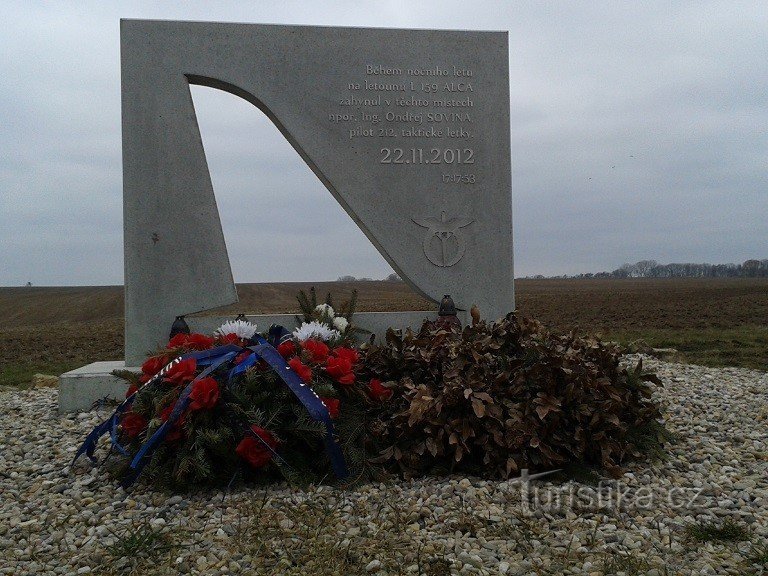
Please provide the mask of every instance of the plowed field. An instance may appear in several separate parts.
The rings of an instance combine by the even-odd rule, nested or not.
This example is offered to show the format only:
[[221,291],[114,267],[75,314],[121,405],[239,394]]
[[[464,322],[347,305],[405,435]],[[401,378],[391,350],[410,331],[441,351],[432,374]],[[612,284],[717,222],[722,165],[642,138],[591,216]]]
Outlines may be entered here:
[[[642,338],[651,346],[677,348],[681,360],[712,365],[741,365],[768,370],[768,279],[701,279],[643,280],[520,280],[516,282],[518,314],[539,319],[552,330],[594,333],[626,343]],[[97,360],[118,359],[122,356],[123,287],[27,287],[21,288],[0,288],[0,384],[22,384],[35,372],[55,373]],[[332,292],[336,301],[343,301],[355,287],[360,293],[358,311],[381,310],[414,310],[434,308],[402,283],[374,282],[316,283],[319,294]],[[300,288],[309,289],[308,283],[239,284],[240,302],[221,311],[225,313],[250,312],[296,312],[295,295]]]

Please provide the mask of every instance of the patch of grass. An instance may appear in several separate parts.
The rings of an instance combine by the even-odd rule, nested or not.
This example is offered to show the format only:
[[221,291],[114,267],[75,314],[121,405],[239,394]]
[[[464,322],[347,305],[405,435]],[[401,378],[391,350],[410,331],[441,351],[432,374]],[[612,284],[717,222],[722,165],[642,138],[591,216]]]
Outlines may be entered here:
[[[249,573],[279,576],[343,576],[365,574],[367,566],[374,561],[378,562],[379,569],[393,576],[405,576],[415,573],[424,576],[450,576],[453,567],[452,550],[436,542],[426,542],[417,535],[414,525],[421,525],[425,517],[410,507],[408,502],[393,500],[379,502],[372,510],[366,502],[349,503],[343,491],[324,488],[308,492],[297,491],[288,499],[272,500],[266,490],[250,499],[227,504],[237,508],[239,521],[235,526],[229,549],[231,553],[246,554],[253,558]],[[459,518],[465,514],[457,510]],[[451,535],[456,527],[450,526]]]
[[8,329],[0,329],[0,384],[24,387],[35,373],[58,374],[99,360],[120,359],[123,355],[122,321],[102,321],[90,323],[73,323],[41,324],[35,327],[23,327]]
[[768,568],[768,542],[764,542],[760,544],[752,544],[750,552],[747,558],[747,562],[754,567],[755,565]]
[[749,540],[749,532],[747,528],[728,518],[720,523],[714,522],[700,522],[693,524],[689,524],[687,528],[687,534],[690,538],[700,542],[712,541],[731,542]]
[[511,501],[505,508],[505,516],[501,522],[490,524],[485,532],[485,538],[500,538],[511,542],[515,542],[516,548],[524,553],[531,553],[534,549],[533,540],[540,540],[545,530],[537,518],[530,516],[521,510],[519,502]]
[[646,573],[650,568],[649,562],[635,555],[612,555],[604,559],[602,565],[601,569],[604,574],[616,574],[620,572],[625,574],[625,576],[639,576]]
[[266,490],[260,498],[243,503],[240,514],[241,522],[236,528],[233,552],[245,552],[257,559],[259,573],[279,575],[303,575],[310,573],[334,576],[363,573],[366,565],[372,558],[366,556],[376,551],[354,549],[339,536],[350,526],[344,526],[341,495],[307,498],[299,492],[291,501],[270,502]]
[[[428,559],[422,573],[426,576],[451,576],[451,562],[444,557],[434,557],[429,559]],[[422,569],[421,563],[419,561],[420,573]]]
[[27,388],[31,384],[32,376],[37,373],[58,375],[78,367],[78,365],[68,364],[42,362],[38,364],[20,363],[13,363],[6,365],[0,366],[0,386],[9,386],[21,388]]
[[712,367],[736,366],[768,371],[768,327],[748,324],[730,328],[688,328],[609,331],[603,334],[603,339],[617,341],[625,345],[637,340],[643,340],[653,348],[675,348],[679,353],[679,357],[670,359]]
[[494,525],[490,520],[476,515],[467,504],[463,496],[460,499],[461,505],[454,518],[446,518],[446,524],[453,530],[458,531],[470,537],[477,537],[479,529]]
[[113,540],[112,544],[103,547],[103,561],[100,567],[100,573],[105,575],[154,575],[173,573],[172,555],[180,546],[181,539],[167,526],[157,527],[153,526],[148,519],[132,520],[129,525],[109,529],[109,534]]

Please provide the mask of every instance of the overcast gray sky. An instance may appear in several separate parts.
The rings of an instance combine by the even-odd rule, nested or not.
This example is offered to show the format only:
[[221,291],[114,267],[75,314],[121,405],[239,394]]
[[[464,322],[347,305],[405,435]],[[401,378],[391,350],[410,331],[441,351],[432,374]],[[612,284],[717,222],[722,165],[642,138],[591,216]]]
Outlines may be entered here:
[[[361,2],[30,2],[3,2],[0,65],[0,285],[81,285],[122,283],[122,234],[119,18],[136,18],[346,26],[509,30],[515,276],[606,271],[644,258],[667,262],[736,262],[768,256],[768,2],[544,2],[392,1]],[[326,280],[345,274],[382,278],[392,270],[263,114],[236,96],[206,88],[191,87],[236,281]]]

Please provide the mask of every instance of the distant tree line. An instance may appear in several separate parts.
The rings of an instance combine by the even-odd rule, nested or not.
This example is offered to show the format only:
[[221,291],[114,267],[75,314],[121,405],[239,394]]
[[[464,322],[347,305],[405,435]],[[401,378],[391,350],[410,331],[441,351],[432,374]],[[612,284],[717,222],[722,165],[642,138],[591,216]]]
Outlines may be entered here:
[[[337,278],[337,282],[356,282],[373,281],[373,278],[364,277],[358,278],[354,276],[350,275],[345,275]],[[383,281],[394,282],[402,282],[402,280],[397,274],[393,273],[387,276]]]
[[[612,272],[587,273],[571,276],[563,275],[554,278],[575,278],[579,279],[600,278],[756,278],[768,277],[768,259],[759,260],[751,259],[739,264],[676,263],[660,264],[654,260],[643,260],[632,264],[626,263]],[[540,279],[546,278],[540,274],[531,278]]]

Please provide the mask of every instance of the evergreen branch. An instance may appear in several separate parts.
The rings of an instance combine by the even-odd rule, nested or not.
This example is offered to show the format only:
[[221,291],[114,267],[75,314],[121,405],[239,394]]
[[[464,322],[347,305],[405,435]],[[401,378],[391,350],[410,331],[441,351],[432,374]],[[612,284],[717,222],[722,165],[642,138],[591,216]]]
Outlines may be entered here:
[[350,323],[356,310],[357,303],[358,299],[358,293],[357,289],[353,289],[351,296],[346,308],[347,310],[345,317]]
[[[299,290],[297,297],[300,309],[304,317],[304,321],[309,321],[311,318],[311,313],[313,308],[307,295],[304,290]],[[298,315],[296,318],[298,319]]]
[[308,419],[304,421],[297,421],[293,424],[285,429],[296,433],[309,433],[320,437],[321,438],[325,435],[326,431],[323,423]]
[[274,423],[277,422],[279,423],[279,418],[284,410],[282,405],[278,405],[270,414],[262,427],[268,430],[278,426],[273,426]]

